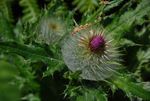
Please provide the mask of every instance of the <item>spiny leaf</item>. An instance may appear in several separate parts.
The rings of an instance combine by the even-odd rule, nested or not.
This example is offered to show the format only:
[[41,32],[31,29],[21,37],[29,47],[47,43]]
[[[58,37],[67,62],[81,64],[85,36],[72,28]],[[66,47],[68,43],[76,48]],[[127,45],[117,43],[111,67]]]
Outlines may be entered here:
[[122,37],[123,32],[128,31],[131,27],[134,22],[139,20],[142,19],[143,16],[148,14],[149,11],[150,13],[150,8],[149,4],[150,6],[150,1],[148,0],[142,0],[138,5],[135,10],[129,10],[129,11],[124,13],[124,14],[119,17],[121,18],[116,17],[116,19],[115,17],[112,23],[105,28],[111,32],[111,33],[117,37],[117,39],[120,39],[121,35]]
[[150,48],[149,48],[145,51],[139,50],[137,54],[137,57],[140,62],[144,63],[149,61],[150,59]]
[[33,101],[41,101],[39,97],[37,95],[29,94],[26,96],[22,97],[22,100]]
[[105,93],[99,90],[91,89],[87,89],[84,91],[84,95],[80,96],[77,96],[77,100],[75,101],[107,101],[107,98]]
[[10,22],[12,21],[12,12],[10,4],[11,4],[12,0],[0,0],[0,10],[4,15],[6,19]]
[[120,41],[121,45],[132,46],[137,46],[139,45],[135,43],[131,40],[125,39],[127,38],[122,38]]
[[33,23],[36,21],[37,21],[37,19],[39,15],[39,9],[37,3],[37,1],[35,0],[21,0],[20,3],[21,6],[24,7],[23,14],[24,12],[23,20],[28,22]]
[[64,63],[62,62],[57,63],[59,62],[53,62],[49,61],[49,66],[48,66],[46,71],[43,73],[43,77],[49,76],[50,75],[54,75],[52,74],[56,71],[59,71],[63,69],[64,65]]
[[14,39],[12,26],[11,25],[10,23],[6,18],[4,14],[0,12],[0,40],[9,40]]
[[[139,62],[139,63],[135,71],[135,74],[137,74],[141,73],[141,70],[144,69],[146,69],[148,72],[150,69],[149,70],[150,56],[150,49],[149,47],[146,51],[142,50],[139,50],[137,53],[137,58]],[[145,68],[143,68],[143,67],[144,67]]]
[[0,42],[0,48],[1,52],[6,53],[14,53],[22,56],[31,61],[42,61],[49,66],[48,70],[46,73],[46,75],[48,71],[49,73],[49,74],[53,74],[51,73],[57,70],[60,70],[61,68],[59,67],[63,65],[63,61],[62,61],[58,59],[51,58],[44,50],[44,49],[37,47],[39,48],[35,47],[31,47],[21,44],[20,44],[13,42]]
[[113,84],[114,84],[119,88],[123,90],[128,94],[132,94],[130,95],[141,98],[145,100],[150,100],[150,91],[146,89],[145,90],[143,85],[139,85],[139,84],[134,82],[129,79],[129,77],[123,75],[121,76],[120,74],[119,76],[114,79],[114,77],[111,82],[113,82]]
[[12,53],[16,53],[23,56],[24,57],[29,58],[33,59],[31,58],[36,59],[36,58],[39,59],[43,59],[41,58],[45,59],[46,58],[47,59],[48,54],[43,50],[39,48],[35,48],[31,47],[21,44],[20,44],[13,42],[0,42],[0,46],[1,50],[6,50],[4,52],[10,53],[8,52]]
[[73,3],[77,5],[76,9],[78,9],[82,12],[85,12],[94,10],[97,5],[98,5],[98,1],[96,0],[81,0],[83,1],[79,0],[74,0],[74,2]]
[[110,1],[108,5],[106,5],[105,9],[104,7],[104,12],[107,12],[116,7],[120,5],[124,0],[112,0],[114,1]]

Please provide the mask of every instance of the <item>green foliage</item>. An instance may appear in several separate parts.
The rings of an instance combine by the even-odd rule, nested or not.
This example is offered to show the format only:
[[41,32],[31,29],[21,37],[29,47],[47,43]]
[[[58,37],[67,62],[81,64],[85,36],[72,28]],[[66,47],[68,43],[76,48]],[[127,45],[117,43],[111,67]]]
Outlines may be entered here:
[[2,12],[6,19],[11,22],[13,20],[12,17],[13,16],[12,13],[11,4],[13,0],[1,0],[0,3],[0,12]]
[[112,81],[118,88],[123,89],[126,93],[127,95],[131,96],[135,96],[141,98],[145,100],[150,100],[150,96],[148,95],[150,95],[150,91],[149,91],[146,89],[144,89],[144,85],[142,85],[138,83],[136,83],[131,80],[126,76],[119,76],[121,77],[117,77],[115,80],[113,77]]
[[86,91],[84,91],[84,95],[82,96],[78,96],[76,101],[108,101],[106,96],[107,95],[102,92],[103,91],[94,90],[86,89]]
[[[0,101],[51,101],[104,101],[113,100],[117,101],[134,100],[136,98],[149,101],[150,97],[150,49],[150,0],[72,0],[74,1],[68,0],[0,0]],[[61,49],[62,45],[61,41],[78,27],[82,29],[81,25],[85,24],[98,25],[102,29],[113,37],[112,42],[116,43],[118,47],[118,51],[122,54],[120,63],[125,67],[120,73],[118,77],[112,77],[102,81],[97,81],[83,80],[81,76],[82,71],[73,72],[68,69],[63,60]],[[64,34],[61,36],[59,41],[54,43],[45,43],[45,41],[41,42],[37,41],[37,36],[41,33],[38,26],[44,26],[39,22],[46,16],[44,15],[50,16],[55,18],[55,16],[63,20],[60,25],[62,28],[63,24],[65,27],[63,31],[65,30]],[[42,35],[50,42],[58,38],[54,33],[50,33],[57,37],[46,38],[48,36]],[[115,94],[121,90],[126,93],[120,93],[124,96],[120,99]],[[46,32],[45,27],[50,28],[46,21],[44,27],[42,27]],[[124,99],[125,95],[129,98]],[[54,28],[57,26],[50,26]]]
[[69,97],[75,99],[75,101],[108,101],[107,98],[107,97],[106,93],[101,90],[103,89],[98,89],[100,88],[96,89],[87,88],[84,86],[75,86],[70,83],[71,84],[67,85],[67,87],[65,91],[65,96],[69,95]]
[[83,1],[78,0],[74,0],[74,2],[72,2],[78,6],[74,9],[78,9],[82,12],[88,12],[93,11],[96,7],[97,5],[98,7],[98,1],[96,0],[81,0]]
[[2,42],[0,43],[1,45],[1,50],[7,53],[8,52],[9,53],[10,52],[18,54],[24,56],[26,58],[30,59],[34,61],[34,60],[39,59],[39,60],[42,59],[45,61],[48,61],[52,59],[48,58],[48,54],[46,52],[39,48],[32,48],[31,46],[31,48],[14,42]]
[[17,70],[16,70],[15,66],[14,66],[11,64],[5,61],[1,60],[0,63],[0,100],[3,101],[19,101],[20,93],[19,95],[19,90],[17,86],[14,82],[15,82],[14,79],[17,74]]
[[106,6],[105,7],[104,11],[107,12],[116,7],[120,5],[124,0],[114,0],[108,3],[110,4]]
[[150,48],[149,48],[145,51],[139,50],[137,54],[138,60],[139,60],[141,64],[149,62],[150,58]]
[[39,9],[37,3],[37,1],[35,0],[20,0],[20,4],[23,8],[24,6],[23,14],[24,12],[23,20],[28,22],[32,23],[36,22],[39,16]]
[[41,48],[39,47],[31,47],[24,45],[13,42],[1,42],[0,44],[0,48],[1,52],[8,53],[14,53],[20,55],[24,57],[30,61],[33,62],[37,61],[41,61],[48,65],[50,67],[48,67],[46,72],[43,73],[43,76],[47,76],[51,74],[53,74],[53,72],[57,70],[61,70],[61,67],[62,69],[64,62],[63,64],[62,60],[57,59],[53,58],[51,58],[47,52]]
[[12,27],[11,23],[7,20],[2,12],[0,12],[0,39],[3,40],[10,40],[14,39]]
[[149,61],[150,63],[150,48],[149,48],[146,50],[145,51],[140,49],[137,53],[137,57],[138,61],[139,61],[138,66],[136,69],[135,74],[137,75],[141,73],[144,68],[147,72],[150,72],[149,65],[150,67]]
[[147,12],[150,12],[150,6],[149,8],[150,2],[150,1],[146,0],[142,0],[137,6],[135,9],[136,10],[130,9],[126,12],[125,13],[120,15],[121,16],[117,15],[118,16],[114,18],[112,23],[106,27],[107,30],[113,34],[114,34],[114,35],[116,38],[117,39],[123,38],[121,37],[125,35],[124,34],[130,30],[131,30],[131,28],[137,24],[141,24],[144,23],[145,20],[142,18],[149,13]]
[[22,100],[33,101],[40,101],[40,99],[36,96],[32,95],[34,94],[30,94],[22,98]]

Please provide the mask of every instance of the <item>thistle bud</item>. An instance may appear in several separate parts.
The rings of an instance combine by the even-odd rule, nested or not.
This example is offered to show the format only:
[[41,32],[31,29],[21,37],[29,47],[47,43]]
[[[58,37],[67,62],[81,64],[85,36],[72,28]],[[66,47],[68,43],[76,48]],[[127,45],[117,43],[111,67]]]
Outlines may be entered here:
[[103,80],[111,77],[111,76],[116,74],[118,69],[120,69],[120,65],[118,62],[120,61],[119,56],[119,54],[115,47],[115,45],[109,40],[111,39],[109,35],[107,35],[102,31],[90,27],[83,30],[81,30],[77,32],[73,35],[68,36],[64,41],[62,47],[62,52],[64,60],[69,69],[74,72],[77,71],[82,71],[81,76],[83,79],[92,80]]
[[36,41],[40,43],[45,43],[49,45],[59,41],[66,32],[66,29],[65,24],[59,16],[59,18],[57,17],[43,17],[39,23],[38,28],[38,32],[37,39]]

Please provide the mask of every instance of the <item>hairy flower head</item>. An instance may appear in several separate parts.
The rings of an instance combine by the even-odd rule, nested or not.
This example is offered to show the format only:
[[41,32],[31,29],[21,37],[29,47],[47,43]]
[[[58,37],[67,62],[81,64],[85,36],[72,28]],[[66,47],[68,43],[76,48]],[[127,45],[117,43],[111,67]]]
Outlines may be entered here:
[[38,30],[38,32],[37,41],[40,42],[48,44],[52,44],[52,43],[56,42],[61,39],[64,34],[66,33],[66,29],[65,24],[62,20],[61,18],[55,17],[43,17],[39,23]]
[[64,60],[69,69],[73,71],[78,71],[79,69],[82,73],[81,72],[81,76],[83,79],[94,80],[103,80],[110,77],[116,73],[117,73],[117,69],[121,68],[120,67],[120,64],[117,62],[121,61],[119,59],[119,54],[116,49],[112,42],[111,43],[109,35],[104,35],[106,34],[102,31],[98,30],[90,27],[79,31],[73,35],[71,35],[64,40],[62,47],[62,52]]

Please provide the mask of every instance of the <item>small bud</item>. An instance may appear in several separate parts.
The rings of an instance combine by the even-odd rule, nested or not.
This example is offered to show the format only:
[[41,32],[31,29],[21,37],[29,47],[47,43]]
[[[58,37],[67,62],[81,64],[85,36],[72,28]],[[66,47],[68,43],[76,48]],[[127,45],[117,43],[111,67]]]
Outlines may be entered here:
[[66,29],[65,24],[62,20],[61,18],[55,17],[43,17],[39,23],[38,30],[37,40],[36,41],[40,43],[45,43],[49,45],[50,44],[52,44],[60,40],[65,33],[66,33]]

